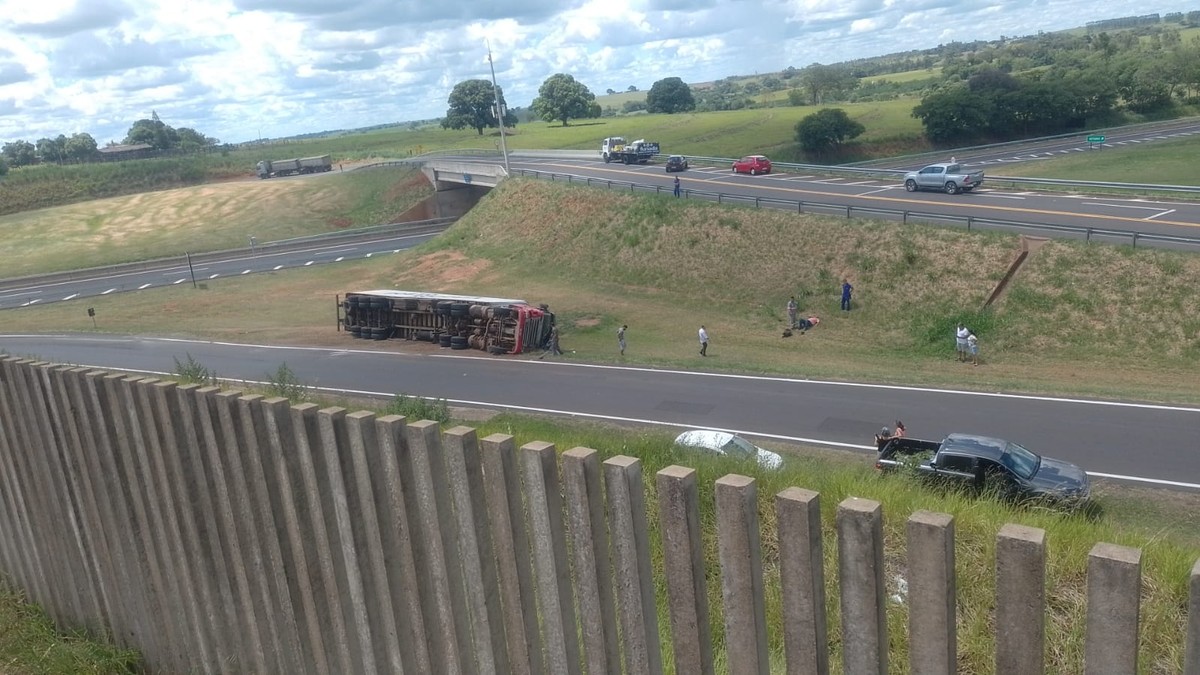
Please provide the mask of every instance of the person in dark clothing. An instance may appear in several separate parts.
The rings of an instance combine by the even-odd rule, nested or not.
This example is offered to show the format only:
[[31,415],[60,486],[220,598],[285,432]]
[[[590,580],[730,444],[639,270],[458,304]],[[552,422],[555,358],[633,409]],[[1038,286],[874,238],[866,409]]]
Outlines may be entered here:
[[680,177],[676,176],[673,183],[673,193],[676,198],[681,197],[681,184]]
[[844,311],[850,311],[851,305],[851,299],[853,287],[847,278],[842,285],[841,308]]

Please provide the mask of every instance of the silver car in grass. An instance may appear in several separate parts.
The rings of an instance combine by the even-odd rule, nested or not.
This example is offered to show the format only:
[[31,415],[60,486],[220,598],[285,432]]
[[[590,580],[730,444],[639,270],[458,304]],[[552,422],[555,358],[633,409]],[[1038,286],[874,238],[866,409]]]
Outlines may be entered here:
[[700,450],[736,458],[754,459],[760,467],[773,470],[782,467],[782,458],[779,454],[759,447],[732,433],[720,431],[699,429],[684,432],[676,437],[674,444],[680,447]]

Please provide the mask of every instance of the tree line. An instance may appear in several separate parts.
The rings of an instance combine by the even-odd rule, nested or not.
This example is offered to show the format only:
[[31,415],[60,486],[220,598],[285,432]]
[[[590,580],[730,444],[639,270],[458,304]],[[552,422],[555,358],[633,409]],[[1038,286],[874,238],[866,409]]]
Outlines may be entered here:
[[[19,167],[37,164],[84,162],[95,160],[100,156],[99,145],[89,133],[75,133],[69,137],[62,133],[55,138],[45,137],[34,142],[19,140],[4,143],[0,148],[0,175],[6,173],[9,167]],[[153,110],[150,118],[137,120],[131,126],[121,144],[144,144],[155,150],[179,150],[190,152],[221,144],[219,140],[187,127],[174,128],[162,121]],[[110,146],[119,144],[114,142]]]

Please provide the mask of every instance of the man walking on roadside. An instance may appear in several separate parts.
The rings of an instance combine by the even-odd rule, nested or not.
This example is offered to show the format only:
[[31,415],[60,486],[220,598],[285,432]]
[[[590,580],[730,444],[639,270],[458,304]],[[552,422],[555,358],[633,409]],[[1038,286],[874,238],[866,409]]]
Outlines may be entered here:
[[627,325],[622,325],[617,332],[618,343],[620,355],[624,355],[626,347],[626,341],[625,336],[627,328]]
[[709,337],[705,327],[701,325],[698,332],[700,347],[700,354],[702,357],[706,357],[706,353],[709,341]]
[[847,279],[845,278],[842,286],[841,305],[841,309],[844,311],[850,311],[851,303],[851,298],[853,287]]
[[788,328],[795,328],[797,319],[798,305],[795,296],[791,296],[787,304]]

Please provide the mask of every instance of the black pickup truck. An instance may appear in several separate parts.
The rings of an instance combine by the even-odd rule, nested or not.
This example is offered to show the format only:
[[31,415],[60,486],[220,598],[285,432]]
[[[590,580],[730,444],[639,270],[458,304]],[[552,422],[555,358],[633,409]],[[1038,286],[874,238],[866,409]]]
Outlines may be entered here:
[[874,466],[881,471],[892,471],[906,467],[920,474],[981,489],[994,488],[1006,496],[1018,499],[1040,499],[1052,501],[1078,502],[1087,500],[1090,493],[1089,478],[1081,468],[1071,463],[1038,455],[1017,444],[1002,439],[955,432],[940,442],[905,438],[891,439],[880,450]]

